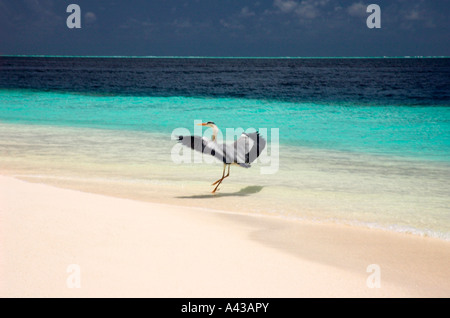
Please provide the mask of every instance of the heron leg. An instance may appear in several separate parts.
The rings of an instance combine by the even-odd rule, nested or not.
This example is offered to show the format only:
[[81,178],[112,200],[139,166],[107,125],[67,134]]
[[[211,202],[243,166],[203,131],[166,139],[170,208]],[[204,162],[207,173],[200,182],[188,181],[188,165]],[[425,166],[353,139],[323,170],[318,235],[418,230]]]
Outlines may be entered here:
[[219,179],[212,184],[213,185],[217,184],[217,183],[222,181],[225,177],[225,170],[226,166],[224,163],[223,173],[222,178]]
[[216,187],[214,189],[212,192],[213,193],[215,193],[217,190],[219,186],[225,178],[229,176],[230,172],[230,165],[228,165],[228,171],[226,177],[225,174],[225,169],[226,165],[224,165],[223,175],[222,178],[215,182],[213,185],[217,183]]
[[220,181],[216,186],[212,192],[213,193],[215,193],[217,190],[219,186],[223,180],[222,178],[221,180],[218,181]]

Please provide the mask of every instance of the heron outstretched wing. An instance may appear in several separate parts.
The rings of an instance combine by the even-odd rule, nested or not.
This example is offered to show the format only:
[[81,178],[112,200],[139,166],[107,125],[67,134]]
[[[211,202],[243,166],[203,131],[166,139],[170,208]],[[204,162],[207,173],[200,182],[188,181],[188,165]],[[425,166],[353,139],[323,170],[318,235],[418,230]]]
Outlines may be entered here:
[[204,137],[196,136],[179,136],[178,141],[183,145],[201,153],[211,155],[226,164],[236,163],[245,168],[249,168],[251,163],[259,156],[266,146],[266,140],[259,135],[259,131],[254,133],[243,133],[238,140],[231,144],[223,144],[214,142]]
[[234,141],[233,147],[234,155],[233,153],[234,162],[240,165],[240,166],[248,168],[253,161],[255,161],[262,152],[266,146],[266,140],[257,132],[252,133],[243,133],[238,140]]
[[217,143],[210,140],[204,137],[196,136],[178,136],[178,141],[183,145],[201,153],[211,155],[221,161],[227,164],[226,147],[224,144]]

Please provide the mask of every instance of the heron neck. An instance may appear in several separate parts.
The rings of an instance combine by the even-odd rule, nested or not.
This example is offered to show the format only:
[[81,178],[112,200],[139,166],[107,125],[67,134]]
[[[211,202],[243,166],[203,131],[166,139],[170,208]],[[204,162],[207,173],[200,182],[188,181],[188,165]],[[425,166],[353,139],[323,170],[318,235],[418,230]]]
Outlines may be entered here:
[[218,135],[218,127],[214,125],[215,126],[212,126],[213,131],[212,136],[212,141],[216,141],[217,133]]

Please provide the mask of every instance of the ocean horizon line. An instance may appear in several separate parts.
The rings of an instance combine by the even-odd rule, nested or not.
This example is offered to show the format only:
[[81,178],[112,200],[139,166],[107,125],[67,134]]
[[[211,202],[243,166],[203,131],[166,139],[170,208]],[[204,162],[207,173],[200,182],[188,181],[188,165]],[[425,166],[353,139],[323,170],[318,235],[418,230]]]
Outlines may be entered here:
[[276,56],[207,56],[177,56],[139,55],[55,55],[25,54],[2,54],[0,57],[19,57],[34,58],[32,57],[41,58],[101,58],[134,59],[132,58],[141,59],[441,59],[450,58],[450,56],[326,56],[322,57],[318,56]]

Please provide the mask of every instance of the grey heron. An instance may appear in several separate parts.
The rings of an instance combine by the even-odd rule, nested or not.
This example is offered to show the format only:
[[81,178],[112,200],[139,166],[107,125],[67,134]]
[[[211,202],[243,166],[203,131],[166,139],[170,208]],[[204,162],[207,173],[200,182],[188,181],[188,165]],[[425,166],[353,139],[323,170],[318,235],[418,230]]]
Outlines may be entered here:
[[[264,149],[266,145],[266,140],[258,134],[260,132],[246,133],[242,133],[240,137],[233,143],[217,143],[217,135],[219,131],[218,127],[212,122],[205,122],[207,123],[196,124],[212,128],[212,136],[210,141],[207,137],[197,136],[178,136],[178,141],[183,145],[201,153],[210,155],[218,159],[223,162],[223,172],[222,177],[213,183],[212,186],[216,185],[212,192],[215,193],[223,180],[229,176],[231,163],[244,168],[250,168],[252,163],[260,154]],[[228,168],[226,176],[225,173],[226,167]]]

